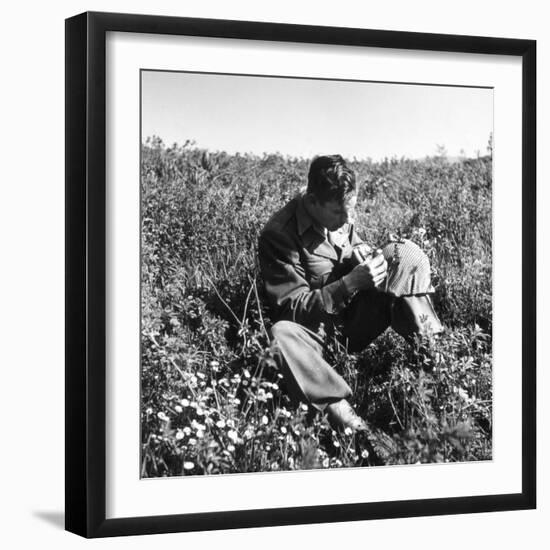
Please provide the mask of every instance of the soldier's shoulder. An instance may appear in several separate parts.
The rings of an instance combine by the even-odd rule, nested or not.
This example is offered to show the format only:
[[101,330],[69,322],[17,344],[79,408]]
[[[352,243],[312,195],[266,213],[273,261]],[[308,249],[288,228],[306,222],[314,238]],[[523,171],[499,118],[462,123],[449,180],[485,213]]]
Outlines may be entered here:
[[296,224],[296,211],[299,198],[295,197],[270,217],[261,232],[262,235],[268,234],[274,232],[280,233],[282,232],[287,233],[292,232]]

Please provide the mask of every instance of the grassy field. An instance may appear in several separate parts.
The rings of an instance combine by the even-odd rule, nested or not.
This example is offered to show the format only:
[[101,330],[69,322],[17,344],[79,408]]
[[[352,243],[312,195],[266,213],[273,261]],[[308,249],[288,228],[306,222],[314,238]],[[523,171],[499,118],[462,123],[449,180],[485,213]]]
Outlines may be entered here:
[[[257,156],[208,153],[189,144],[167,147],[156,137],[143,144],[141,173],[142,197],[142,388],[141,401],[142,477],[147,477],[363,466],[373,464],[367,453],[351,434],[333,432],[324,417],[315,414],[304,404],[292,409],[284,391],[285,381],[274,367],[268,339],[269,319],[263,303],[256,251],[258,233],[271,214],[296,194],[305,183],[309,160],[272,155]],[[425,338],[408,347],[391,329],[360,354],[349,354],[334,342],[331,350],[332,362],[354,390],[353,405],[379,433],[388,435],[394,443],[386,464],[490,460],[492,449],[492,371],[491,157],[450,161],[441,155],[423,160],[392,159],[379,163],[349,160],[360,181],[357,213],[359,232],[370,245],[383,243],[391,232],[413,239],[428,255],[432,264],[435,307],[448,330],[436,343]]]

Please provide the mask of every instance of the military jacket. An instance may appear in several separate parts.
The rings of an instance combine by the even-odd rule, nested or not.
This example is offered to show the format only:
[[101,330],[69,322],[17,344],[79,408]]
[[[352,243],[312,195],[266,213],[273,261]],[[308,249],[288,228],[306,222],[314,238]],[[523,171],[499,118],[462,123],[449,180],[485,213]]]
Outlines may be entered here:
[[315,223],[306,210],[302,196],[298,196],[273,215],[262,231],[259,238],[259,257],[261,271],[272,315],[272,321],[290,320],[316,330],[320,323],[331,321],[348,305],[351,295],[341,278],[352,269],[352,251],[355,246],[364,244],[355,231],[353,224],[346,224],[336,232],[329,232]]

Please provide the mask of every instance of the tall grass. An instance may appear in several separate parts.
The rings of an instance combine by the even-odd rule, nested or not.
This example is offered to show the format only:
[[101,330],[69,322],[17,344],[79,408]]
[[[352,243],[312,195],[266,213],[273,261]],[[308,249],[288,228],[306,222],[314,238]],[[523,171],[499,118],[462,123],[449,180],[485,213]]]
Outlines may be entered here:
[[[293,409],[284,391],[285,381],[275,367],[267,333],[270,325],[257,266],[257,235],[271,214],[295,195],[305,182],[309,160],[270,155],[258,156],[211,153],[188,145],[167,147],[156,137],[143,145],[141,170],[142,214],[142,388],[141,403],[142,477],[374,465],[372,453],[352,435],[334,432],[322,416],[317,415],[304,404]],[[392,232],[408,237],[421,246],[431,259],[435,289],[434,301],[448,332],[436,341],[418,339],[411,347],[390,330],[360,354],[350,354],[333,341],[331,361],[354,390],[353,404],[371,424],[374,443],[390,442],[384,464],[479,460],[491,458],[491,328],[491,160],[487,157],[450,163],[443,156],[424,160],[350,161],[359,179],[358,223],[366,242],[382,244]]]

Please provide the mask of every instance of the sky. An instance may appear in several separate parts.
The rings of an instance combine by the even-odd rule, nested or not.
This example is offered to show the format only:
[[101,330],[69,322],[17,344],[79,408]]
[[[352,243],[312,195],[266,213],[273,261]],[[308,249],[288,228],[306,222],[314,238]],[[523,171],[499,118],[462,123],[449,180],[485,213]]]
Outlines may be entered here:
[[193,140],[198,147],[234,153],[279,153],[290,156],[310,158],[316,155],[340,153],[347,158],[379,160],[386,157],[422,158],[436,153],[438,145],[444,145],[449,156],[485,154],[488,141],[493,125],[493,89],[368,82],[174,72],[142,71],[142,141],[155,134],[168,145]]

